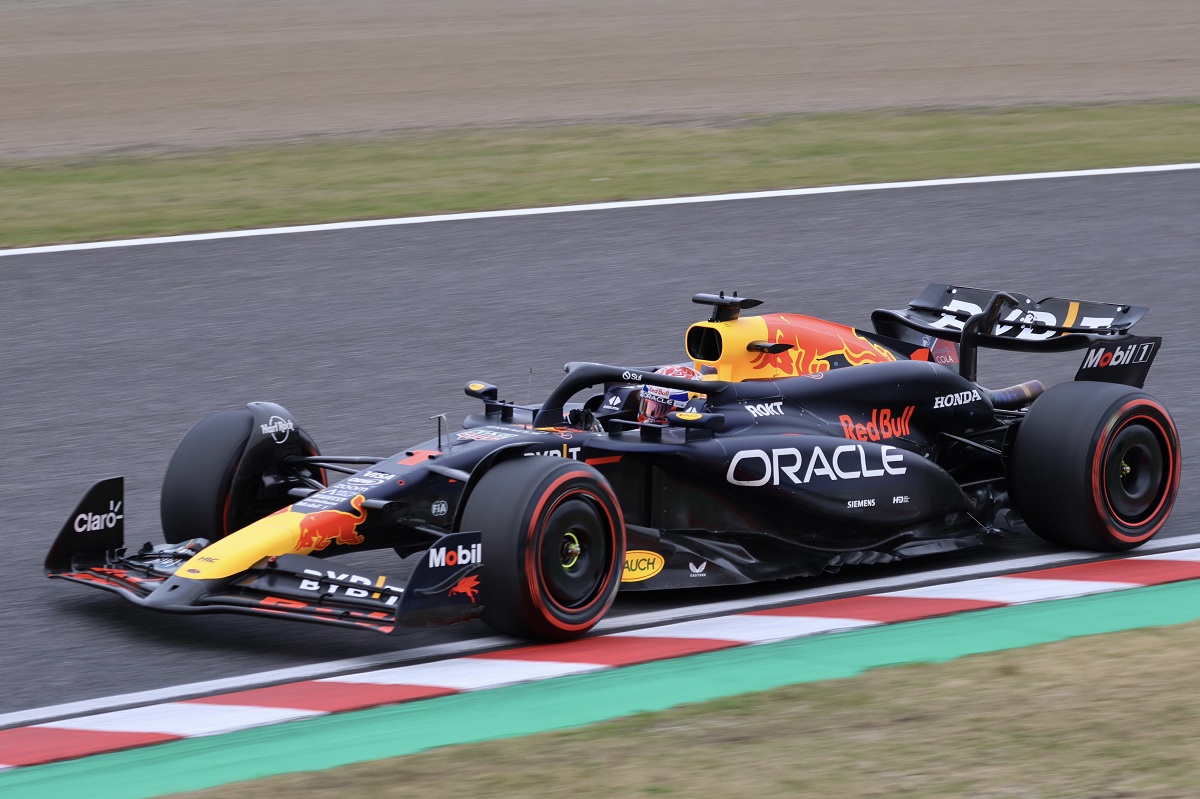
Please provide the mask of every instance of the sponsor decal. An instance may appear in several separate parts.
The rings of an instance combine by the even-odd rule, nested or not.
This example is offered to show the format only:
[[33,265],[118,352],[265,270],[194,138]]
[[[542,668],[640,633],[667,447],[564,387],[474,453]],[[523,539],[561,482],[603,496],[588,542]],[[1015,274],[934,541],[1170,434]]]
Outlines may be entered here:
[[[366,598],[373,595],[379,597],[376,583],[368,577],[351,573],[339,573],[335,570],[320,571],[312,569],[304,569],[303,573],[316,579],[301,579],[298,590],[317,592],[324,596],[334,595],[340,592],[344,596],[354,598]],[[400,598],[397,593],[389,593],[383,603],[394,606]],[[365,586],[367,588],[359,588],[323,582],[325,579]],[[393,589],[384,584],[384,588]]]
[[433,516],[445,516],[448,512],[448,503],[444,500],[437,500],[432,503],[431,508],[431,512]]
[[851,509],[860,508],[875,507],[875,498],[867,498],[869,499],[851,500],[847,501],[847,508]]
[[605,402],[605,406],[609,408],[620,408],[622,404],[622,396],[613,393]]
[[577,460],[582,447],[578,446],[571,447],[565,444],[560,447],[561,448],[533,451],[528,451],[522,454],[527,457],[534,456],[544,456],[566,458]]
[[76,532],[95,532],[114,528],[119,520],[124,519],[121,510],[124,501],[109,501],[109,512],[100,514],[88,513],[77,514],[73,522],[73,527]]
[[1148,361],[1154,352],[1154,342],[1147,342],[1114,347],[1098,344],[1087,351],[1081,369],[1112,367],[1144,363]]
[[676,394],[683,396],[686,392],[661,386],[649,385],[642,388],[642,396],[655,398],[664,401],[669,401],[673,399]]
[[935,398],[933,408],[937,409],[965,405],[982,399],[979,391],[973,389],[968,391],[954,393],[941,396]]
[[455,548],[441,547],[431,547],[428,551],[428,567],[433,568],[470,565],[479,565],[482,561],[482,543],[474,543],[469,548],[465,548],[460,545]]
[[296,503],[297,507],[313,506],[319,508],[330,507],[351,499],[364,492],[360,490],[349,490],[336,487],[331,487],[311,495]]
[[665,559],[657,553],[643,550],[631,550],[626,553],[621,582],[637,582],[646,580],[660,573],[665,565]]
[[865,479],[883,476],[904,474],[908,469],[903,465],[904,451],[888,445],[883,445],[869,455],[867,449],[860,444],[837,446],[830,455],[821,447],[814,448],[805,467],[803,455],[797,448],[776,448],[769,451],[756,449],[739,451],[733,457],[728,468],[726,478],[729,484],[754,487],[767,485],[806,484],[819,477],[832,481]]
[[758,418],[773,416],[780,416],[784,415],[782,408],[783,401],[775,401],[775,402],[755,404],[745,404],[744,407],[750,412],[753,417]]
[[[996,336],[1004,336],[1025,340],[1045,340],[1060,334],[1052,329],[1035,330],[1032,325],[1049,327],[1060,326],[1055,314],[1045,310],[1023,310],[1018,308],[1010,311],[1003,321],[1010,324],[998,323],[990,334]],[[975,303],[955,298],[942,308],[947,312],[930,325],[934,327],[962,331],[967,317],[982,313],[984,309]],[[1093,317],[1085,316],[1077,320],[1072,317],[1080,311],[1079,303],[1071,302],[1067,320],[1062,326],[1095,329],[1108,327],[1114,321],[1114,317]],[[959,319],[959,314],[965,315]]]
[[684,412],[678,412],[675,414],[678,419],[686,421],[694,421],[702,418],[704,414],[695,412],[686,411]]
[[483,383],[479,382],[472,382],[468,384],[468,389],[472,391],[479,391],[483,390],[487,386]]
[[785,314],[768,314],[761,317],[767,328],[767,340],[772,343],[792,344],[792,348],[779,353],[759,352],[751,362],[751,368],[777,371],[784,375],[804,375],[828,371],[836,363],[853,366],[897,360],[886,348],[866,339],[851,328],[806,317],[790,317]]
[[357,527],[366,520],[367,514],[362,510],[363,494],[357,494],[350,503],[355,513],[326,509],[307,514],[300,522],[300,536],[295,549],[299,552],[325,550],[330,544],[347,545],[362,544],[365,539],[357,533]]
[[448,591],[447,596],[463,595],[468,597],[471,603],[475,603],[478,595],[479,579],[479,575],[470,575],[461,579]]
[[512,438],[517,437],[517,434],[512,432],[482,429],[473,429],[456,433],[457,439],[464,441],[468,440],[483,441],[500,441]]
[[689,568],[690,576],[694,578],[701,577],[706,577],[705,572],[707,565],[706,561],[699,564],[690,563],[688,564]]
[[358,475],[349,477],[334,485],[306,497],[295,503],[293,507],[302,510],[310,507],[321,510],[336,506],[348,500],[353,502],[356,497],[363,497],[372,489],[390,480],[397,479],[396,475],[382,472],[368,471]]
[[386,473],[372,472],[366,472],[361,475],[350,476],[336,485],[343,488],[350,486],[369,488],[382,484],[394,476]]
[[889,408],[871,410],[870,422],[856,424],[850,415],[840,415],[839,420],[846,438],[862,441],[878,441],[895,437],[904,437],[910,434],[910,421],[916,406],[907,406],[897,415]]
[[892,505],[901,504],[908,504],[910,501],[910,497],[906,495],[899,495],[892,498]]
[[294,428],[294,422],[276,415],[272,415],[269,419],[267,423],[260,425],[260,430],[263,435],[271,435],[273,441],[278,444],[283,444],[288,438],[291,432]]
[[1116,341],[1100,341],[1092,343],[1086,352],[1075,376],[1075,381],[1098,381],[1120,383],[1139,388],[1143,386],[1161,343],[1161,337],[1136,337],[1128,336]]
[[622,379],[631,382],[642,382],[644,378],[642,374],[631,371],[624,371],[622,374]]

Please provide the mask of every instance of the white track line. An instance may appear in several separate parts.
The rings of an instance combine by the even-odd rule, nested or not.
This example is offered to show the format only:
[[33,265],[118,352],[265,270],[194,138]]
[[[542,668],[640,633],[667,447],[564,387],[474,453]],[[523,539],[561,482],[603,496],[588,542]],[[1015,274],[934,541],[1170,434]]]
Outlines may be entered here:
[[494,658],[482,659],[459,658],[446,661],[425,663],[324,679],[323,682],[410,685],[449,688],[460,690],[476,690],[596,671],[606,667],[596,664],[568,662],[516,660]]
[[880,622],[858,619],[838,618],[770,616],[721,616],[629,631],[613,634],[618,637],[687,638],[725,640],[747,643],[765,643],[880,624]]
[[139,732],[191,737],[217,734],[255,726],[263,726],[320,715],[323,712],[285,708],[211,705],[174,703],[123,710],[49,723],[43,726],[61,729],[86,730],[96,732]]
[[897,189],[949,186],[1180,171],[1200,169],[1200,163],[1177,164],[984,176],[805,188],[573,205],[342,222],[135,239],[43,246],[0,250],[0,257],[6,256],[179,243],[382,227],[452,221],[491,219],[497,218],[679,205]]

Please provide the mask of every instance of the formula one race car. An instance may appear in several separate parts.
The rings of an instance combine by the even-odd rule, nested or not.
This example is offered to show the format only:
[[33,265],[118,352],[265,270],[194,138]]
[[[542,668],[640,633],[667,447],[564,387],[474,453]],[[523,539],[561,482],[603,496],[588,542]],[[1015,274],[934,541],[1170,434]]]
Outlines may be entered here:
[[[601,620],[619,590],[763,582],[962,548],[1000,534],[1031,532],[1064,547],[1106,551],[1134,548],[1156,535],[1168,518],[1179,486],[1181,461],[1177,430],[1165,406],[1140,389],[1162,340],[1130,335],[1145,308],[1010,294],[933,283],[905,309],[873,313],[874,333],[793,314],[740,315],[761,302],[723,293],[692,298],[713,310],[685,333],[689,364],[639,368],[571,362],[562,383],[539,405],[504,402],[490,383],[469,382],[465,391],[484,406],[456,430],[389,457],[324,456],[287,410],[264,401],[207,416],[185,436],[167,469],[160,499],[165,544],[124,547],[121,477],[102,481],[89,491],[64,526],[45,562],[46,575],[111,590],[142,606],[174,612],[236,612],[377,630],[478,617],[503,633],[555,641],[580,636]],[[1046,389],[1037,380],[993,391],[975,381],[979,347],[1035,352],[1086,350],[1075,380]],[[413,566],[404,580],[332,567],[327,557],[366,549],[392,549]],[[350,475],[330,484],[331,471]]]

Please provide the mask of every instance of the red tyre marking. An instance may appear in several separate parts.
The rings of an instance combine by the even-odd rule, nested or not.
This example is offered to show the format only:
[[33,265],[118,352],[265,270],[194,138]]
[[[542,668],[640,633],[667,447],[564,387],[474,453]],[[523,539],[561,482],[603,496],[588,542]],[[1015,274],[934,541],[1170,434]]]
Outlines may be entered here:
[[[582,477],[591,479],[590,473],[580,471],[567,473],[558,478],[544,491],[533,512],[526,535],[525,569],[527,574],[539,576],[537,590],[531,591],[531,600],[543,619],[560,630],[573,632],[589,628],[594,622],[569,623],[557,618],[548,611],[540,586],[545,584],[541,574],[540,557],[536,546],[541,520],[549,517],[557,506],[568,497],[580,495],[590,498],[601,508],[614,533],[624,526],[619,505],[610,494],[611,503],[617,513],[617,520],[613,519],[605,502],[593,492],[580,489],[561,496],[543,513],[546,503],[556,489],[569,480]],[[569,612],[576,613],[585,612],[607,595],[612,582],[618,574],[619,556],[613,545],[608,579],[596,593],[595,598],[586,605]]]
[[[1152,523],[1167,501],[1176,494],[1181,468],[1181,455],[1174,443],[1177,439],[1177,432],[1165,408],[1156,402],[1139,399],[1127,403],[1119,410],[1117,417],[1136,406],[1143,405],[1149,406],[1160,412],[1170,428],[1169,432],[1159,419],[1144,413],[1132,416],[1122,422],[1119,427],[1114,425],[1105,428],[1093,454],[1092,472],[1093,497],[1097,508],[1105,508],[1111,518],[1119,520],[1121,524],[1134,529]],[[1158,504],[1143,522],[1133,523],[1126,522],[1113,508],[1104,489],[1103,463],[1110,437],[1118,429],[1124,429],[1137,420],[1148,421],[1158,429],[1166,450],[1166,461],[1170,471],[1164,483],[1165,488]],[[1141,543],[1152,537],[1165,524],[1166,518],[1162,518],[1150,529],[1132,536],[1121,533],[1110,524],[1106,524],[1109,533],[1115,538],[1126,543]]]

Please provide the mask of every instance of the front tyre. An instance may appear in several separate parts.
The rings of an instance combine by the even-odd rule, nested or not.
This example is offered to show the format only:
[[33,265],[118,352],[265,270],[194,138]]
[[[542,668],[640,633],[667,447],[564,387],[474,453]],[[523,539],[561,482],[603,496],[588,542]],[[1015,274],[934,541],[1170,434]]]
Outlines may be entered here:
[[[190,539],[201,538],[213,542],[290,504],[294,500],[285,493],[288,488],[326,482],[320,468],[288,464],[289,455],[319,455],[317,446],[303,430],[297,427],[282,445],[275,444],[269,436],[255,435],[253,413],[247,408],[215,412],[201,420],[183,437],[168,465],[161,490],[160,511],[164,539],[170,543],[182,543]],[[255,446],[250,445],[252,435],[256,438]]]
[[1148,393],[1122,385],[1092,382],[1075,382],[1054,386],[1034,402],[1017,432],[1011,466],[1014,501],[1032,530],[1044,539],[1068,547],[1112,552],[1134,548],[1153,537],[1167,520],[1178,492],[1181,470],[1181,455],[1177,430],[1167,409]]
[[503,461],[485,473],[469,496],[459,529],[478,530],[482,533],[483,562],[480,587],[484,621],[499,632],[515,636],[559,641],[579,637],[591,629],[611,606],[620,584],[625,550],[624,522],[616,497],[606,480],[593,467],[567,460],[539,457]]

